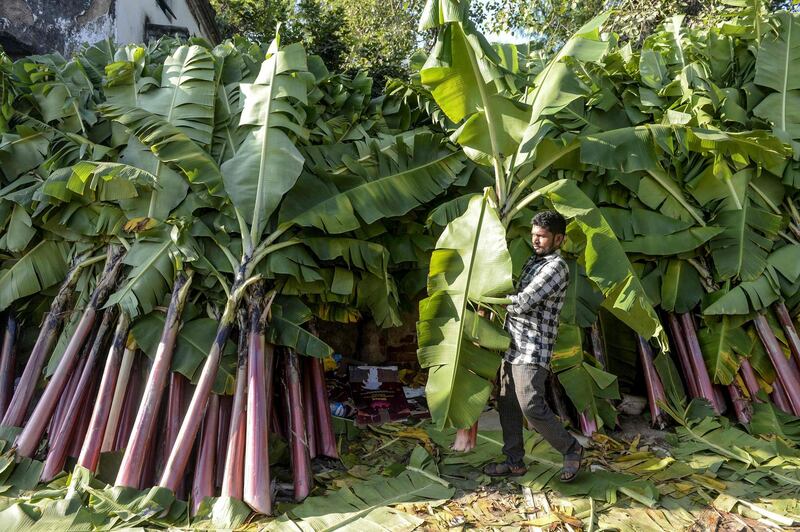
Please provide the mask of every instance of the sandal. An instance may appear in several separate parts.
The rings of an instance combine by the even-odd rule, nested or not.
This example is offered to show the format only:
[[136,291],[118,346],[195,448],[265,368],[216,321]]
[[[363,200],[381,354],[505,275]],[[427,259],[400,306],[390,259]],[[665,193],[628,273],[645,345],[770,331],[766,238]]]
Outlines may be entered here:
[[564,465],[560,477],[561,482],[568,483],[573,481],[577,477],[581,467],[583,450],[580,446],[578,452],[567,454],[564,459]]
[[516,477],[521,476],[527,473],[527,468],[523,465],[515,465],[507,462],[492,463],[487,465],[484,469],[484,473],[491,477]]

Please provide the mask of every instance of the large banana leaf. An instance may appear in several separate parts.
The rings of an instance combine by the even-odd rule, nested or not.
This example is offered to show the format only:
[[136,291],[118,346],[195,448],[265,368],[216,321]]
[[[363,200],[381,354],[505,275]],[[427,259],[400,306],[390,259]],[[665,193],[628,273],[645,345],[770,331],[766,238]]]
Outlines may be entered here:
[[280,222],[316,227],[330,234],[335,234],[358,229],[363,223],[370,224],[381,219],[404,215],[413,209],[432,200],[463,176],[466,166],[463,153],[453,149],[442,136],[420,131],[407,138],[399,137],[382,150],[377,142],[369,145],[370,153],[358,159],[353,158],[353,152],[348,150],[342,160],[347,168],[322,177],[308,172],[303,173],[294,189],[288,194],[280,213]]
[[773,303],[779,300],[781,296],[781,289],[784,284],[793,285],[800,279],[800,246],[788,245],[772,252],[767,259],[767,264],[762,274],[752,281],[744,281],[729,290],[724,289],[715,294],[715,298],[702,310],[705,315],[742,315],[766,308]]
[[420,303],[420,320],[417,325],[419,346],[418,355],[421,366],[430,370],[425,395],[433,418],[440,428],[448,427],[465,428],[471,426],[480,414],[491,392],[492,382],[500,363],[498,351],[507,348],[508,338],[498,327],[475,311],[475,302],[484,296],[505,295],[512,291],[511,272],[511,258],[506,247],[505,232],[496,210],[487,194],[480,196],[474,196],[465,214],[450,223],[440,237],[431,260],[428,287],[429,297]]
[[740,365],[740,356],[749,354],[751,343],[749,338],[742,327],[744,320],[725,316],[718,320],[709,320],[700,331],[698,337],[705,362],[709,371],[709,375],[714,383],[726,385],[731,384],[735,378]]
[[610,226],[596,206],[578,187],[573,180],[558,180],[537,190],[534,194],[548,199],[556,210],[568,219],[572,219],[575,226],[585,238],[585,246],[579,256],[579,260],[586,270],[586,275],[600,288],[605,298],[602,305],[638,333],[646,338],[657,337],[666,345],[663,330],[653,307],[638,277],[632,268],[630,262]]
[[178,47],[164,62],[160,88],[141,93],[137,103],[143,109],[163,118],[199,145],[206,146],[211,144],[215,91],[214,77],[215,73],[214,59],[206,48],[196,45],[186,45]]
[[65,242],[49,240],[43,240],[21,256],[17,258],[5,261],[0,266],[0,311],[5,310],[16,300],[39,292],[64,280],[68,269],[67,256],[70,246]]
[[466,149],[471,158],[488,165],[500,165],[504,159],[515,153],[530,117],[529,106],[506,96],[503,92],[516,90],[505,77],[510,74],[500,67],[501,61],[496,52],[468,19],[460,3],[452,0],[428,0],[422,19],[421,27],[428,29],[438,28],[436,42],[420,72],[421,81],[430,91],[436,102],[449,119],[460,126],[454,134],[453,139]]
[[723,232],[711,240],[710,247],[717,276],[721,279],[739,278],[743,281],[753,281],[763,273],[767,265],[767,257],[772,248],[774,240],[783,224],[782,217],[769,212],[759,207],[751,200],[748,188],[751,175],[747,172],[739,172],[731,180],[741,208],[737,209],[729,200],[713,221],[718,225],[725,228]]
[[289,133],[302,137],[306,135],[301,126],[305,118],[297,103],[306,104],[308,90],[315,77],[307,71],[306,54],[301,44],[293,44],[279,49],[279,40],[275,39],[254,83],[240,85],[244,101],[239,126],[245,128],[247,135],[232,157],[221,165],[226,191],[234,205],[250,226],[253,247],[257,246],[271,216],[285,195],[295,184],[303,168],[304,158],[297,148]]
[[133,245],[124,258],[124,263],[132,267],[121,287],[109,297],[105,305],[106,308],[118,305],[132,318],[149,313],[164,300],[165,295],[169,293],[174,276],[174,264],[172,256],[177,251],[171,239],[166,238],[156,242],[142,240],[138,241]]
[[757,57],[755,83],[772,89],[777,92],[768,95],[754,110],[755,114],[772,122],[774,130],[786,140],[800,138],[800,72],[796,66],[800,60],[800,19],[795,14],[783,12],[776,14],[775,18],[779,25],[777,31],[768,33],[761,41]]

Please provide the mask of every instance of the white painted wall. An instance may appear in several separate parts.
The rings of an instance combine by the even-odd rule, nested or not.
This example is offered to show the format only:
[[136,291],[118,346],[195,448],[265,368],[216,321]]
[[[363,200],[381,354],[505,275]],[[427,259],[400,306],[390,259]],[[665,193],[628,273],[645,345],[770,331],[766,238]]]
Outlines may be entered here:
[[116,0],[116,23],[114,39],[118,44],[139,43],[144,41],[145,18],[149,19],[150,23],[155,24],[180,26],[188,28],[190,35],[208,37],[203,35],[197,22],[191,13],[185,0],[165,0],[176,16],[174,20],[169,19],[157,4],[155,0]]

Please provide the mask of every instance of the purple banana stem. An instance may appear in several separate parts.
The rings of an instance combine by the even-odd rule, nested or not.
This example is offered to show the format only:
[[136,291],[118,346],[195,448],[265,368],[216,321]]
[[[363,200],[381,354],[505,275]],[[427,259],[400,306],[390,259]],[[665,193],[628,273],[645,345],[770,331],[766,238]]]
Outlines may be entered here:
[[244,469],[244,460],[246,436],[246,415],[245,411],[247,399],[247,383],[248,365],[246,331],[244,325],[240,328],[239,351],[235,392],[231,411],[228,441],[221,495],[239,500],[243,499]]
[[215,487],[221,489],[223,484],[226,457],[228,445],[228,440],[230,429],[230,423],[232,407],[232,396],[219,396],[219,411],[217,448],[217,456],[215,460]]
[[301,501],[307,497],[311,490],[313,481],[305,425],[304,406],[302,400],[302,395],[298,355],[290,349],[285,357],[285,375],[287,394],[289,401],[289,416],[291,459],[294,484],[294,500]]
[[595,359],[600,365],[603,370],[607,370],[608,369],[606,357],[604,351],[599,325],[596,320],[591,327],[590,337],[592,349],[592,353]]
[[100,458],[101,448],[111,408],[113,397],[129,327],[129,320],[124,311],[119,318],[106,362],[97,396],[92,411],[92,415],[84,442],[78,460],[78,464],[95,473]]
[[770,327],[769,323],[764,315],[758,314],[753,320],[758,334],[776,370],[777,378],[786,397],[794,415],[800,415],[800,378],[797,373],[796,369],[785,356],[778,340]]
[[720,403],[710,379],[702,354],[697,334],[693,317],[690,313],[679,315],[681,325],[695,379],[697,389],[701,397],[707,400],[717,414],[721,414],[725,407]]
[[762,402],[758,395],[757,395],[761,388],[755,373],[748,359],[744,358],[741,361],[740,370],[740,374],[752,401],[757,402]]
[[306,431],[310,459],[313,460],[317,455],[317,441],[316,434],[318,430],[315,417],[311,377],[309,359],[304,356],[301,360],[302,386]]
[[780,301],[774,305],[775,312],[783,330],[796,364],[800,364],[800,337],[795,327],[789,311],[784,302]]
[[335,433],[334,431],[323,364],[322,360],[314,358],[309,358],[309,364],[312,381],[314,415],[318,432],[317,438],[318,454],[337,459],[339,458]]
[[2,425],[21,427],[25,421],[25,416],[35,392],[37,383],[40,376],[45,362],[52,351],[57,339],[63,323],[67,308],[74,294],[74,288],[79,277],[80,265],[76,263],[72,267],[51,304],[48,312],[45,316],[35,344],[28,359],[15,391],[2,420]]
[[792,408],[788,398],[784,389],[779,379],[776,379],[773,383],[773,391],[771,395],[771,399],[778,408],[787,413],[792,414]]
[[74,392],[70,397],[64,398],[68,403],[63,419],[55,434],[50,434],[50,447],[41,476],[42,482],[50,482],[63,469],[67,456],[68,448],[72,441],[74,431],[79,428],[76,422],[82,412],[87,411],[89,396],[95,374],[100,352],[105,346],[107,337],[114,319],[113,311],[109,309],[104,312],[101,322],[81,372],[80,377]]
[[98,310],[104,303],[115,283],[122,264],[122,257],[124,252],[121,247],[111,246],[108,250],[106,264],[92,296],[64,353],[61,358],[57,367],[34,411],[29,421],[16,441],[17,455],[31,458],[41,439],[46,425],[50,419],[74,369],[84,344],[94,325]]
[[678,319],[674,314],[668,314],[668,325],[670,329],[672,339],[675,346],[682,372],[689,390],[690,397],[696,398],[701,396],[698,386],[698,382],[690,359],[689,350]]
[[588,409],[579,415],[579,420],[582,432],[585,436],[590,437],[598,430],[597,423],[594,417]]
[[9,313],[6,320],[5,333],[3,337],[2,347],[0,350],[0,413],[5,413],[11,399],[13,391],[15,367],[15,348],[17,333],[17,321],[13,314]]
[[151,442],[156,432],[156,424],[162,399],[169,374],[172,357],[176,343],[181,316],[191,284],[192,276],[191,270],[187,275],[179,271],[176,277],[159,344],[152,365],[138,410],[129,441],[127,443],[121,464],[114,485],[133,487],[137,485],[146,458],[152,446]]
[[735,381],[727,387],[730,396],[734,411],[739,422],[743,424],[749,423],[752,417],[752,406],[739,388]]
[[651,425],[656,428],[663,429],[666,425],[666,418],[661,408],[658,404],[660,401],[666,403],[666,398],[663,386],[654,365],[652,350],[648,342],[642,337],[637,334],[637,342],[645,379],[651,416]]
[[119,424],[120,416],[123,408],[135,356],[136,348],[131,336],[129,335],[124,349],[115,387],[108,419],[104,432],[103,441],[101,447],[101,452],[109,452],[113,451]]
[[199,451],[198,451],[191,494],[192,500],[192,515],[196,514],[202,501],[206,497],[213,497],[215,492],[214,485],[214,463],[216,452],[219,412],[219,403],[218,396],[212,393],[209,402],[204,421]]
[[248,333],[247,396],[246,418],[247,422],[244,463],[243,499],[254,511],[267,515],[272,514],[272,507],[268,443],[269,430],[267,387],[273,376],[267,370],[267,359],[271,362],[274,349],[273,344],[267,344],[265,338],[266,317],[267,313],[261,310],[259,301],[250,308],[250,321]]

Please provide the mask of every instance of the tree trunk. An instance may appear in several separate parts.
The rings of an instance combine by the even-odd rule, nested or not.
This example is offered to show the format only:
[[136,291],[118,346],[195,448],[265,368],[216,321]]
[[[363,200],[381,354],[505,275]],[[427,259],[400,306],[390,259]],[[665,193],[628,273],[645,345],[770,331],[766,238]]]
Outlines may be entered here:
[[9,312],[6,322],[2,345],[0,352],[0,413],[5,413],[12,397],[13,391],[15,372],[15,346],[17,334],[17,322],[13,314]]
[[202,501],[206,497],[213,497],[215,492],[214,485],[214,463],[216,455],[216,449],[219,413],[219,399],[217,395],[212,393],[203,425],[203,430],[194,473],[192,492],[192,515],[196,514]]

